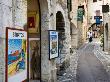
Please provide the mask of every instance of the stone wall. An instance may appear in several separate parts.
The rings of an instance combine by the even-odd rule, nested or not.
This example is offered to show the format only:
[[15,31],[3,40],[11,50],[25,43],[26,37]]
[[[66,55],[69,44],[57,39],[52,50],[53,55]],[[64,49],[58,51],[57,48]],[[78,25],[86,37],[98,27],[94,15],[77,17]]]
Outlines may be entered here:
[[70,14],[71,23],[70,28],[71,26],[71,48],[75,48],[75,50],[78,46],[78,32],[77,19],[77,14],[78,4],[78,0],[72,0],[72,11],[68,14]]
[[55,1],[51,1],[47,0],[48,1],[42,0],[40,0],[41,14],[41,71],[42,69],[41,74],[41,76],[42,82],[56,82],[56,66],[55,59],[49,60],[49,45],[48,41],[49,43],[48,38],[48,30],[55,30],[56,28],[56,22],[55,24],[56,18],[56,14],[54,10],[55,10]]
[[78,46],[81,46],[83,43],[84,45],[84,43],[86,40],[86,34],[88,27],[87,23],[88,25],[87,20],[87,1],[83,0],[79,1],[81,0],[79,0],[78,5],[79,6],[84,6],[84,12],[83,17],[83,21],[79,21],[77,22],[78,32]]
[[0,0],[0,21],[1,19],[0,24],[0,47],[1,45],[0,52],[0,82],[5,82],[5,65],[6,51],[5,52],[6,46],[5,48],[6,42],[5,44],[6,38],[6,27],[16,28],[21,27],[22,30],[23,28],[27,23],[27,7],[26,9],[27,4],[26,2],[28,1],[24,0]]
[[[110,15],[108,13],[104,13],[104,50],[105,52],[109,52],[110,54],[110,20],[109,22],[110,18]],[[108,27],[106,27],[106,25],[108,22]],[[108,29],[108,30],[107,31],[107,29]]]
[[71,22],[74,24],[74,28],[77,28],[77,14],[78,4],[78,0],[72,0],[72,11],[70,13]]
[[0,20],[3,20],[1,21],[0,22],[0,47],[1,45],[0,52],[0,64],[1,62],[0,67],[0,82],[3,82],[5,79],[5,30],[7,26],[12,26],[13,25],[12,22],[12,4],[11,6],[10,2],[8,2],[5,0],[5,2],[2,0],[0,2]]
[[[110,55],[110,20],[109,22],[110,18],[110,12],[106,12],[108,13],[103,13],[103,17],[104,29],[104,51],[109,53]],[[103,2],[104,6],[106,4],[110,5],[110,1],[108,0],[104,0],[104,4]],[[106,26],[107,26],[106,24],[108,23],[108,29],[108,31]]]

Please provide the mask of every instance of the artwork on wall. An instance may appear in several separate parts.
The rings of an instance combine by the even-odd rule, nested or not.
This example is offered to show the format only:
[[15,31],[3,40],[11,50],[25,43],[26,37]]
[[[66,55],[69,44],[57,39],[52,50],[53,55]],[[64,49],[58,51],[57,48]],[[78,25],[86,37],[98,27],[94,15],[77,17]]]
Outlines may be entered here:
[[49,59],[52,59],[58,57],[59,53],[58,46],[58,32],[56,31],[51,31],[50,29],[49,34]]
[[39,33],[39,13],[32,11],[33,12],[28,12],[28,29],[29,33]]
[[40,69],[41,64],[40,60],[41,62],[40,53],[40,40],[36,40],[36,38],[32,39],[34,40],[30,39],[29,40],[29,47],[30,45],[29,50],[29,54],[30,58],[29,56],[30,60],[29,58],[30,62],[30,78],[35,79],[40,78],[40,73],[41,67]]
[[21,82],[27,79],[27,32],[23,30],[8,28],[6,30],[6,77],[7,81],[5,82],[13,82],[11,81],[16,82]]

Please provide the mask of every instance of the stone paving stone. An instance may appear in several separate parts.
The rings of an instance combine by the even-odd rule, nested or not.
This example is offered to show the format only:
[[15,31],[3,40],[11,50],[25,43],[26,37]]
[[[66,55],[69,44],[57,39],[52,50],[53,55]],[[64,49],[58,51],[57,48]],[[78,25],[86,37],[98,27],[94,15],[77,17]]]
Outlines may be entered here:
[[95,55],[101,62],[109,75],[110,75],[110,55],[107,53],[101,50],[103,49],[100,47],[100,43],[95,43],[97,44],[94,49],[94,53]]
[[[83,52],[79,51],[80,57],[79,58],[77,70],[77,82],[110,82],[109,77],[101,62],[98,60],[94,54],[94,50],[97,51],[95,48],[96,45],[98,45],[93,43],[95,42],[86,44],[86,47],[84,47]],[[97,52],[96,54],[98,54]]]
[[70,58],[70,64],[69,68],[66,69],[62,76],[58,76],[58,82],[75,82],[76,76],[76,74],[77,62],[74,62],[78,60],[77,57],[77,55],[76,54],[72,54]]
[[[95,54],[96,58],[97,56],[98,58],[102,63],[103,61],[103,64],[106,64],[107,61],[110,60],[109,58],[110,58],[107,54],[105,58],[104,54],[101,55],[101,53],[105,53],[102,51],[102,47],[101,49],[99,44],[101,43],[96,40],[94,42],[90,43],[87,42],[77,50],[76,49],[77,54],[75,53],[70,56],[70,64],[69,68],[66,69],[66,71],[64,71],[62,76],[58,76],[58,81],[56,82],[76,82],[77,77],[76,79],[77,71],[78,68],[77,68],[79,56],[83,54],[81,53],[91,54]],[[99,80],[102,80],[98,82],[107,82],[109,81],[104,81],[104,80],[99,78]],[[110,66],[108,66],[108,70],[109,70],[110,70]],[[110,71],[108,71],[109,73]],[[82,82],[84,82],[83,80]],[[88,52],[89,51],[91,52]]]
[[64,71],[62,76],[58,76],[58,82],[76,82],[76,77],[77,69],[77,65],[78,57],[79,57],[77,53],[76,54],[77,51],[74,52],[74,53],[70,55],[70,66]]

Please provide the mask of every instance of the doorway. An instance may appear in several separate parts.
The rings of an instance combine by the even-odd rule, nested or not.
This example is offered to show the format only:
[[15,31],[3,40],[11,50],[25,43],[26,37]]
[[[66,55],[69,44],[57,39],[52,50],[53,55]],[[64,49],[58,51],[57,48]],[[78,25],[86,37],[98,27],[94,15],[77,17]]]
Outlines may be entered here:
[[41,43],[40,38],[40,11],[39,0],[28,0],[27,5],[27,16],[28,20],[27,18],[28,22],[27,24],[28,30],[29,44],[29,78],[31,81],[36,80],[40,80],[41,78],[41,61],[40,46],[40,41]]

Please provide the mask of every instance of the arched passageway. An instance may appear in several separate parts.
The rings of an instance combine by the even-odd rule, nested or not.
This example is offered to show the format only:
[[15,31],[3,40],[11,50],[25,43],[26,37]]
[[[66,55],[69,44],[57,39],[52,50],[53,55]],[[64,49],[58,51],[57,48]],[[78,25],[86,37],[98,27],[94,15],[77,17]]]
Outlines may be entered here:
[[61,70],[63,70],[63,68],[64,68],[62,64],[63,64],[63,50],[64,46],[65,34],[65,23],[63,15],[61,11],[58,11],[56,14],[56,29],[59,33],[59,38],[58,36],[59,40],[59,58],[57,58],[57,69],[58,67],[57,74],[59,75]]
[[30,80],[40,80],[41,78],[41,61],[40,46],[41,46],[40,43],[40,7],[39,0],[28,0],[27,3],[27,16],[28,24],[27,22],[28,28],[28,33],[29,37],[28,35],[29,39],[29,64],[28,69],[29,67],[29,72],[28,76]]
[[[49,22],[46,21],[49,21],[48,16],[49,13],[48,4],[47,0],[27,0],[28,6],[27,4],[27,9],[28,25],[27,23],[28,27],[29,43],[29,67],[28,65],[29,69],[29,73],[28,76],[31,81],[31,79],[33,80],[37,80],[35,79],[43,81],[47,81],[52,77],[48,77],[50,76],[50,70],[48,68],[50,65],[48,58],[48,37],[47,32],[48,34],[47,30],[49,29]],[[45,37],[47,38],[44,38]]]
[[[59,54],[61,59],[61,55],[62,51],[62,50],[64,46],[63,42],[65,39],[65,30],[64,26],[65,28],[65,24],[63,16],[61,12],[62,11],[58,11],[56,14],[56,29],[59,33]],[[61,61],[60,59],[60,63],[61,63]]]

